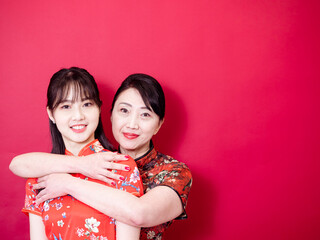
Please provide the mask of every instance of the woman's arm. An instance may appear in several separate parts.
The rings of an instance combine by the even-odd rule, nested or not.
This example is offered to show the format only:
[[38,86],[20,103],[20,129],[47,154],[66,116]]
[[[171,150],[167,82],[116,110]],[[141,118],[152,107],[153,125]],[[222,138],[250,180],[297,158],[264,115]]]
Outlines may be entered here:
[[11,162],[9,167],[12,172],[20,177],[31,178],[41,177],[53,173],[80,173],[91,178],[100,180],[110,184],[113,181],[109,178],[118,180],[120,176],[108,170],[122,170],[126,171],[126,165],[122,164],[113,163],[113,161],[124,161],[129,159],[125,155],[109,152],[98,153],[82,157],[62,155],[58,154],[44,153],[37,152],[35,153],[28,153],[16,156]]
[[171,220],[179,216],[183,211],[182,203],[177,193],[171,188],[164,186],[159,186],[154,188],[139,198],[134,196],[130,193],[109,187],[97,183],[76,178],[68,174],[52,174],[38,179],[38,184],[34,185],[34,189],[39,189],[44,188],[37,196],[36,205],[48,199],[67,194],[69,194],[76,198],[80,201],[117,220],[130,225],[138,227],[148,227],[157,225]]
[[135,227],[122,223],[118,221],[116,221],[116,239],[119,240],[139,240],[140,238],[140,229],[139,227]]
[[45,227],[44,225],[41,217],[37,215],[29,213],[30,234],[30,240],[47,240],[47,238],[45,232]]

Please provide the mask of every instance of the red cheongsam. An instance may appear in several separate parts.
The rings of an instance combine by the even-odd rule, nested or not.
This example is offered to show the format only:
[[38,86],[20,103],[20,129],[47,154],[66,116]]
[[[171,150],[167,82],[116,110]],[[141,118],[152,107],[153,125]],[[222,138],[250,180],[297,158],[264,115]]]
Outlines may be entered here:
[[[47,239],[60,240],[92,239],[107,240],[112,240],[116,239],[115,220],[79,201],[70,195],[63,196],[45,201],[37,207],[34,203],[37,191],[32,189],[32,185],[36,183],[37,179],[33,178],[27,180],[26,187],[25,205],[22,211],[26,213],[30,213],[38,215],[42,217],[45,228]],[[117,174],[124,176],[125,180],[123,181],[116,181],[116,185],[115,188],[132,193],[136,196],[141,196],[143,193],[143,188],[138,169],[134,160],[130,158],[128,161],[118,161],[130,167],[130,171],[117,171]],[[95,140],[84,147],[77,156],[84,156],[95,153],[107,151],[103,147],[98,140]],[[106,185],[108,185],[101,181],[89,178],[81,174],[72,174],[72,176]],[[66,155],[73,155],[68,151],[66,150]]]

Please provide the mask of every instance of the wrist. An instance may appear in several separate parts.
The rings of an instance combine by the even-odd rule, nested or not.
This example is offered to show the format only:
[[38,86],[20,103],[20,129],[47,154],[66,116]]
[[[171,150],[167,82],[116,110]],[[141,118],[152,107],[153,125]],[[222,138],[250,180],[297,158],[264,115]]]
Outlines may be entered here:
[[75,182],[75,180],[78,178],[71,176],[73,175],[68,174],[68,177],[66,182],[65,180],[64,189],[65,193],[68,194],[72,195],[75,193],[73,193]]
[[74,158],[73,169],[74,169],[74,173],[79,173],[83,175],[88,176],[88,170],[87,172],[88,167],[87,160],[86,156],[80,156],[82,157],[78,157]]
[[69,156],[69,159],[66,160],[67,165],[68,173],[79,173],[83,174],[84,168],[85,170],[83,162],[83,157],[75,156]]

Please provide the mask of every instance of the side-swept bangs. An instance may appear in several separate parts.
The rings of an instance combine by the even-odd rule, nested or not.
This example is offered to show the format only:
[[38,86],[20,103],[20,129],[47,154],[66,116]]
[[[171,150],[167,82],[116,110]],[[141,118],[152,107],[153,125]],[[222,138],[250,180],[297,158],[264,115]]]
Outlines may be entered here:
[[49,85],[47,95],[47,101],[48,99],[47,105],[49,109],[54,110],[58,105],[66,100],[70,91],[73,91],[72,101],[75,101],[80,98],[82,100],[90,99],[94,101],[101,108],[102,102],[99,96],[99,92],[96,84],[93,78],[86,70],[82,69],[80,71],[76,68],[71,68],[64,72],[60,73],[62,74],[53,75],[52,79]]
[[[79,99],[84,100],[88,99],[93,100],[100,108],[102,104],[99,95],[99,91],[96,83],[92,75],[86,70],[81,68],[76,67],[72,67],[68,69],[62,69],[57,72],[51,77],[49,85],[47,92],[47,106],[51,111],[55,109],[61,103],[66,100],[71,100],[67,98],[69,93],[72,91],[74,92],[72,101],[75,101]],[[55,123],[49,119],[49,123],[52,142],[52,153],[61,154],[65,154],[65,145],[62,136]],[[114,149],[112,145],[108,140],[104,133],[101,118],[100,116],[98,125],[94,135],[106,149],[110,150]]]

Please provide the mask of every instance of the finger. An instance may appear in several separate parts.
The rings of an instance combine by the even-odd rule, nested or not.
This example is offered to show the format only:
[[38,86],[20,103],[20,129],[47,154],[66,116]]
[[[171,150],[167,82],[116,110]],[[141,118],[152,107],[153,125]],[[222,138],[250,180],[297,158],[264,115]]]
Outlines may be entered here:
[[38,193],[36,197],[36,200],[42,197],[47,193],[46,189],[44,189]]
[[49,199],[50,198],[46,195],[44,195],[41,197],[36,199],[35,203],[37,206],[43,202]]
[[101,174],[105,179],[106,177],[112,180],[123,181],[124,179],[125,178],[121,175],[108,170],[105,171]]
[[33,186],[33,189],[38,190],[38,189],[42,189],[46,187],[44,182],[40,183],[31,185]]
[[110,185],[115,186],[115,184],[114,180],[113,180],[101,175],[101,176],[98,177],[98,179]]
[[37,206],[43,202],[48,199],[45,188],[44,190],[41,191],[36,197],[35,203]]
[[123,161],[128,160],[131,158],[129,157],[131,156],[122,154],[118,154],[114,156],[114,160],[119,161]]
[[114,170],[129,171],[130,169],[131,168],[127,165],[122,164],[118,163],[109,162],[105,164],[105,168],[110,170]]
[[109,153],[101,153],[102,159],[104,159],[106,161],[125,161],[129,159],[130,157],[130,156],[122,154],[115,153],[111,153],[107,152]]
[[47,178],[47,176],[42,176],[44,177],[39,177],[37,180],[38,183],[41,182],[45,181]]

